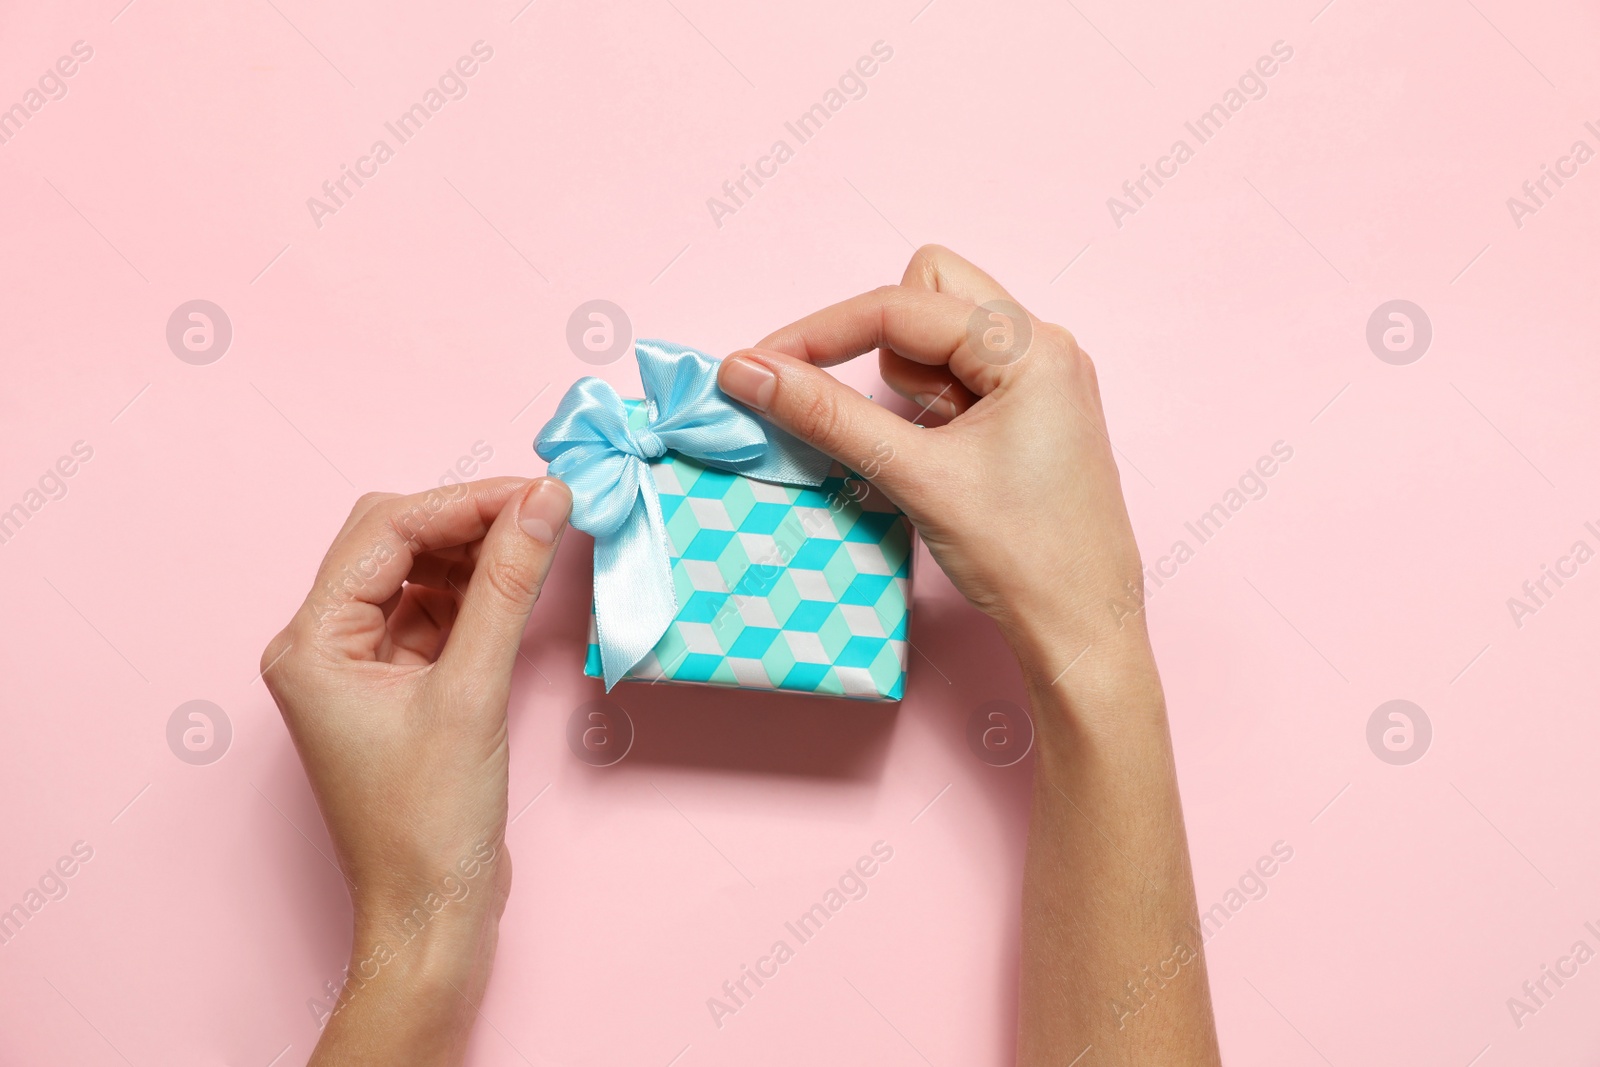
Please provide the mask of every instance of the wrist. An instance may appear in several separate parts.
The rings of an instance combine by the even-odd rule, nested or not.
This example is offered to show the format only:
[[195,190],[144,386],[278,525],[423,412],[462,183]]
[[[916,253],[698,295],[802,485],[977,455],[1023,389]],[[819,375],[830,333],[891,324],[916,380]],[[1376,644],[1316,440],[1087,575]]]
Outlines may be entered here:
[[498,924],[509,885],[509,868],[501,856],[488,862],[468,865],[437,880],[411,880],[405,885],[381,885],[363,878],[364,891],[354,894],[355,916],[351,956],[338,1013],[386,1016],[396,1011],[420,1011],[430,1025],[448,1030],[455,1025],[468,1028],[487,982],[497,942]]
[[498,933],[498,914],[475,908],[432,914],[422,907],[402,917],[389,913],[379,916],[357,912],[347,985],[362,993],[375,989],[390,989],[403,993],[438,993],[454,986],[467,993],[487,977]]
[[359,889],[351,888],[355,915],[353,964],[371,955],[384,955],[383,950],[405,957],[413,967],[423,963],[456,974],[456,961],[470,959],[481,953],[484,939],[496,929],[511,883],[510,859],[500,837],[485,836],[468,849],[431,849],[431,854],[455,858],[424,859],[398,864],[384,858],[368,857],[357,870]]
[[1154,655],[1141,616],[1094,627],[1083,626],[1081,620],[1050,612],[1034,612],[1010,616],[1000,622],[1001,630],[1018,661],[1031,702],[1039,714],[1047,718],[1069,717],[1084,725],[1164,720],[1165,706]]
[[487,984],[497,939],[498,913],[475,910],[417,925],[395,924],[390,917],[358,912],[355,939],[343,989],[310,1064],[320,1067],[325,1064],[411,1064],[443,1067],[461,1062]]

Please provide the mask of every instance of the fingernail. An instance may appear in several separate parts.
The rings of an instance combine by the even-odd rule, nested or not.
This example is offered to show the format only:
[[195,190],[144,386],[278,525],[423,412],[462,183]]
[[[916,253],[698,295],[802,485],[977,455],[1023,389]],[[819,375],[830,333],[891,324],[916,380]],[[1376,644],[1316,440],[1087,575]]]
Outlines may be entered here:
[[565,524],[570,511],[571,500],[569,491],[555,479],[544,478],[537,481],[522,502],[518,517],[520,526],[528,536],[543,544],[554,544],[560,530]]
[[938,394],[920,394],[913,397],[913,402],[921,406],[924,412],[931,412],[945,418],[954,418],[958,413],[955,402]]
[[719,382],[724,392],[743,403],[760,411],[766,411],[771,403],[777,382],[774,372],[765,366],[747,357],[737,356],[724,359],[719,377]]

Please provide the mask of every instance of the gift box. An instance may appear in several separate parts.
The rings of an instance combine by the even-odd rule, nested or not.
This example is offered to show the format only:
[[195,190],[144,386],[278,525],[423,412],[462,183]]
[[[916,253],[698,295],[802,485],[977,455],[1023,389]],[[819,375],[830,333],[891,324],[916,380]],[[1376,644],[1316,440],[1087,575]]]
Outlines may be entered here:
[[[780,690],[872,700],[899,700],[904,693],[910,596],[911,528],[904,515],[861,477],[772,427],[721,394],[715,383],[716,361],[698,351],[663,342],[639,341],[636,349],[647,398],[624,401],[599,378],[576,383],[535,446],[574,490],[573,525],[596,535],[596,583],[585,672],[612,685],[627,680]],[[891,456],[862,457],[862,466],[893,461]]]

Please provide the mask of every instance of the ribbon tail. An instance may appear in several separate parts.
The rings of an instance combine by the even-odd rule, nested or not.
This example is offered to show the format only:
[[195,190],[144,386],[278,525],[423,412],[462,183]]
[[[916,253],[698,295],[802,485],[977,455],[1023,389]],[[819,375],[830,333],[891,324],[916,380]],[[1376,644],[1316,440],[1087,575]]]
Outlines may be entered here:
[[594,558],[594,590],[597,631],[606,692],[651,652],[672,623],[678,608],[668,549],[667,533],[655,485],[649,472],[643,472],[631,514],[616,532],[596,539]]

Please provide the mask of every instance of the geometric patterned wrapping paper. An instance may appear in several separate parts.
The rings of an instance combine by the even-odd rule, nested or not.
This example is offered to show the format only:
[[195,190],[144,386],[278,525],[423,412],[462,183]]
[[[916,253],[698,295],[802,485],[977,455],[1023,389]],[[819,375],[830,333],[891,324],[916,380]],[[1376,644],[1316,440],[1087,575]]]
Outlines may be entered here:
[[[679,612],[653,650],[625,675],[625,679],[802,692],[869,700],[899,701],[904,694],[910,597],[911,527],[903,513],[837,464],[821,487],[794,487],[763,482],[710,468],[670,451],[649,465],[660,495]],[[585,674],[603,676],[592,610]],[[647,417],[641,401],[626,401],[631,424],[643,425]]]

